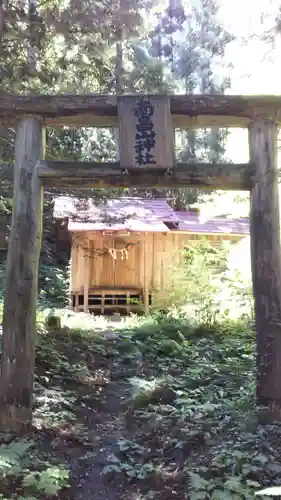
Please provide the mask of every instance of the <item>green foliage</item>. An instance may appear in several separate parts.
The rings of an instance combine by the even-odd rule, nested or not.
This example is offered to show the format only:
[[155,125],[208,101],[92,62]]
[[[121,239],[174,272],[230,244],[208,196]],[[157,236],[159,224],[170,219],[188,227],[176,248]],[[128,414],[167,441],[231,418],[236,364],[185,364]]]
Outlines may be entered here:
[[34,413],[35,419],[50,427],[72,423],[72,426],[76,420],[75,413],[75,406],[77,402],[77,396],[76,389],[78,385],[94,392],[96,387],[106,384],[106,374],[90,371],[95,355],[112,355],[112,348],[106,347],[102,338],[93,336],[92,331],[82,331],[71,330],[65,327],[60,330],[51,328],[46,331],[44,325],[44,317],[40,318],[42,330],[37,338],[35,383],[36,387],[36,398],[37,404]]
[[[132,388],[130,407],[130,424],[134,429],[134,433],[119,440],[119,452],[109,456],[104,473],[121,475],[129,481],[137,479],[140,490],[149,491],[151,496],[143,497],[160,499],[165,491],[169,497],[214,500],[254,500],[256,492],[264,485],[278,484],[280,470],[278,441],[281,437],[279,425],[261,426],[255,412],[254,334],[249,322],[229,320],[211,325],[201,324],[194,325],[182,317],[176,320],[161,317],[139,326],[133,330],[123,330],[119,348],[138,368],[130,381]],[[132,348],[124,350],[124,343],[130,343]],[[261,492],[263,499],[267,493]]]
[[41,493],[48,496],[52,496],[56,495],[60,491],[62,487],[68,486],[69,473],[64,469],[57,467],[50,467],[41,472],[35,471],[31,472],[24,477],[22,482],[23,486],[28,489],[32,489]]
[[[83,403],[84,408],[89,398],[100,401],[102,388],[108,383],[106,369],[110,366],[113,374],[121,370],[131,389],[127,405],[128,429],[123,421],[118,434],[118,444],[109,452],[103,471],[104,476],[116,476],[116,480],[134,482],[145,499],[161,500],[164,491],[167,497],[181,500],[185,498],[213,500],[254,500],[256,492],[262,490],[260,498],[266,499],[267,493],[263,489],[278,484],[281,471],[279,457],[280,425],[260,425],[255,408],[255,363],[254,334],[250,321],[214,321],[206,325],[192,322],[183,314],[177,316],[154,316],[143,320],[132,318],[113,329],[114,337],[107,339],[99,322],[85,331],[66,328],[71,319],[61,314],[62,329],[55,332],[44,330],[44,317],[41,313],[37,343],[35,387],[36,403],[33,420],[39,425],[50,429],[68,428],[82,446],[88,442],[89,430],[77,421],[76,409]],[[3,488],[0,492],[10,500],[11,482],[18,478],[21,486],[20,494],[37,498],[47,497],[68,484],[68,471],[50,458],[39,459],[38,443],[25,441],[16,452],[2,448]],[[102,366],[101,373],[97,374],[97,366]],[[8,496],[5,489],[6,484],[10,488]]]
[[[203,238],[195,244],[187,246],[183,252],[184,264],[172,265],[167,271],[173,284],[172,289],[167,290],[164,296],[157,294],[153,301],[152,311],[158,318],[164,310],[164,316],[176,318],[187,315],[194,318],[198,321],[207,325],[226,318],[238,318],[243,315],[250,316],[252,312],[252,286],[248,279],[243,279],[239,273],[229,267],[229,253],[231,246],[227,241],[223,241],[217,246],[212,245],[207,239]],[[175,261],[179,260],[175,254]]]
[[[72,435],[76,445],[81,445],[82,449],[88,441],[88,429],[78,421],[76,413],[79,402],[79,393],[85,392],[85,396],[98,394],[100,388],[107,384],[107,374],[93,369],[95,356],[111,356],[114,351],[100,336],[94,337],[92,331],[82,332],[63,328],[54,332],[46,330],[43,322],[49,313],[41,312],[38,316],[38,332],[36,352],[36,363],[34,389],[35,401],[35,406],[33,414],[33,423],[37,428],[36,432],[31,432],[28,439],[15,439],[11,436],[1,435],[0,454],[0,500],[38,500],[57,497],[69,486],[69,471],[66,464],[60,464],[62,455],[57,456],[57,443],[67,448],[67,441]],[[69,430],[60,442],[60,431],[61,431]],[[62,322],[64,317],[62,313]]]
[[61,307],[67,304],[68,297],[69,291],[69,270],[67,266],[55,267],[54,265],[46,264],[42,263],[39,268],[39,302],[44,306],[52,306]]
[[28,450],[30,454],[30,449],[34,446],[34,442],[30,441],[20,440],[22,441],[15,441],[11,443],[7,444],[0,444],[0,467],[1,481],[4,481],[7,476],[17,474],[21,470],[22,462],[20,467],[20,461],[24,458],[28,460],[27,455]]
[[[215,295],[219,290],[221,276],[227,267],[227,250],[222,246],[219,248],[214,247],[206,240],[201,240],[198,245],[186,247],[184,254],[185,261],[184,272],[184,280],[183,285],[185,291],[187,303],[193,303],[204,322],[204,314],[208,322],[208,313],[212,311],[211,304],[214,300]],[[216,315],[216,310],[213,306],[213,315]]]
[[[4,500],[16,499],[21,500],[35,500],[41,498],[43,493],[45,498],[50,498],[57,494],[61,489],[69,486],[68,480],[70,475],[64,466],[52,466],[45,462],[39,460],[36,454],[36,441],[22,439],[20,440],[12,440],[7,444],[0,444],[0,498]],[[9,497],[15,483],[16,485],[17,496]]]
[[[40,306],[43,307],[51,306],[62,307],[66,305],[68,301],[69,287],[69,267],[61,264],[60,267],[51,263],[45,264],[42,258],[39,268],[39,286],[38,301]],[[4,291],[5,262],[0,264],[0,319],[2,314],[3,304],[1,301],[3,301]]]

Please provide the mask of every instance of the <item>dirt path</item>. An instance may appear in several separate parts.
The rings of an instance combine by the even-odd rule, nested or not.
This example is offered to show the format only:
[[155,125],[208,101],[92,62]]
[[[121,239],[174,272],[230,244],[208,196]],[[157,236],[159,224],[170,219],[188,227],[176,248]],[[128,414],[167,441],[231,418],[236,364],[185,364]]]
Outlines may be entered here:
[[109,481],[108,476],[102,473],[104,468],[108,463],[107,458],[110,454],[114,454],[118,452],[118,441],[124,433],[125,421],[124,416],[127,406],[127,401],[129,389],[129,384],[124,378],[114,381],[114,373],[111,373],[112,379],[104,389],[100,398],[98,398],[94,394],[92,398],[87,395],[86,398],[87,404],[78,410],[78,419],[88,430],[88,437],[89,441],[86,451],[88,458],[82,459],[77,458],[72,464],[71,471],[73,488],[71,498],[75,500],[119,500],[124,497],[125,492],[121,483],[118,484],[118,480]]

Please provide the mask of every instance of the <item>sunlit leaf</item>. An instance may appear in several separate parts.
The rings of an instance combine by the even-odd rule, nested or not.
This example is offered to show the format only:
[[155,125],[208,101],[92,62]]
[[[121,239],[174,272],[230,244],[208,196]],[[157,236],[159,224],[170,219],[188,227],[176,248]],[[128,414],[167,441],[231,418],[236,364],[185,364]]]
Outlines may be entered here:
[[266,488],[257,492],[256,495],[274,496],[281,496],[281,486],[274,486],[276,487],[272,487]]

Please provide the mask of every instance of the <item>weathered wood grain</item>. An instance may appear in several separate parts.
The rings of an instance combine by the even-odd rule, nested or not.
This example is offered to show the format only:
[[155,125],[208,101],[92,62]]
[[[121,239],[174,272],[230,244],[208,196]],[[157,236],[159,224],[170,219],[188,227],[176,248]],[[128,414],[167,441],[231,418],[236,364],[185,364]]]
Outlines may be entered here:
[[132,168],[128,168],[128,174],[121,169],[119,163],[104,163],[78,162],[74,163],[68,162],[58,162],[47,161],[38,163],[38,174],[44,185],[49,187],[94,188],[109,188],[124,187],[147,188],[151,187],[172,188],[198,187],[205,188],[237,190],[248,190],[253,186],[255,177],[255,167],[251,164],[207,164],[203,163],[183,164],[177,164],[174,169],[172,165],[170,171],[159,167],[154,168],[146,167],[143,169],[139,167]]
[[[201,128],[210,127],[246,127],[251,122],[258,119],[270,119],[281,124],[281,96],[245,96],[223,95],[169,95],[171,113],[174,127],[182,128],[187,127]],[[47,125],[60,126],[64,125],[97,126],[109,126],[118,127],[117,108],[118,97],[111,95],[92,94],[78,95],[61,95],[24,96],[4,95],[0,96],[0,119],[4,122],[13,122],[23,115],[29,115],[43,117]]]
[[[39,176],[45,187],[68,187],[73,189],[115,187],[120,183],[120,187],[167,187],[176,188],[195,187],[232,190],[249,190],[255,183],[255,167],[253,163],[237,164],[212,164],[204,163],[182,164],[178,163],[174,168],[171,166],[170,174],[165,175],[168,169],[158,168],[146,168],[144,172],[138,167],[128,169],[129,176],[120,167],[120,163],[70,162],[40,161],[37,166]],[[0,179],[13,182],[13,164],[0,164]]]
[[258,121],[250,127],[250,158],[257,166],[256,182],[251,194],[250,228],[251,234],[251,250],[253,289],[255,302],[257,342],[257,400],[260,405],[269,406],[271,417],[281,419],[281,263],[280,226],[277,161],[277,127],[275,123],[268,121]]
[[[118,105],[119,127],[119,157],[120,163],[123,168],[138,167],[142,168],[155,167],[169,168],[174,163],[173,142],[173,134],[170,109],[170,102],[167,96],[153,96],[148,99],[143,100],[139,97],[123,96],[119,101]],[[140,131],[138,131],[138,120],[135,113],[140,114],[140,109],[145,116],[141,118]],[[151,130],[142,130],[146,122],[150,122]],[[150,150],[146,148],[148,141],[153,144]],[[147,140],[137,139],[144,134],[148,140]],[[138,151],[138,146],[143,146],[143,151]],[[148,115],[151,110],[151,117]]]
[[18,123],[15,150],[15,170],[12,222],[9,244],[6,272],[3,321],[3,347],[1,363],[0,392],[0,430],[9,429],[18,430],[31,422],[36,328],[36,307],[38,280],[38,269],[42,229],[43,195],[42,185],[37,173],[36,164],[41,155],[42,149],[42,127],[40,121],[33,118],[24,118]]

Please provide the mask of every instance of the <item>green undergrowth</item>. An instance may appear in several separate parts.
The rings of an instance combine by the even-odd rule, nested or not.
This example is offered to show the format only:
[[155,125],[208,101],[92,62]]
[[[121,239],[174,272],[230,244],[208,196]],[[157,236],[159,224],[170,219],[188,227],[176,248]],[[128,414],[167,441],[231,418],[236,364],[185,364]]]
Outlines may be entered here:
[[128,330],[119,344],[119,350],[126,353],[126,364],[134,364],[136,373],[131,377],[132,395],[127,417],[130,431],[119,443],[119,452],[110,457],[104,473],[111,475],[120,474],[142,491],[142,499],[183,500],[254,500],[255,493],[265,487],[280,483],[281,463],[281,425],[262,425],[257,417],[254,402],[255,384],[254,361],[254,334],[250,325],[245,322],[225,322],[221,324],[191,326],[186,320],[159,321],[141,326],[134,331]]
[[[60,330],[48,331],[44,325],[44,316],[40,312],[38,320],[35,385],[34,430],[28,435],[14,440],[11,436],[2,436],[0,448],[0,500],[71,498],[72,471],[68,464],[72,449],[85,458],[89,453],[88,430],[77,415],[81,408],[92,411],[93,399],[97,405],[106,397],[104,389],[111,377],[126,379],[132,392],[127,402],[126,421],[114,455],[109,454],[103,472],[106,481],[120,481],[133,498],[134,491],[138,500],[253,500],[257,491],[280,484],[281,468],[281,426],[277,424],[261,424],[255,408],[254,335],[251,324],[244,321],[214,323],[206,325],[191,324],[183,317],[155,317],[144,320],[132,318],[109,329],[104,322],[76,315],[64,320]],[[257,498],[265,499],[270,497],[264,495]],[[103,336],[106,328],[109,336]]]
[[96,357],[105,358],[110,357],[115,351],[104,345],[104,341],[98,336],[94,336],[92,331],[80,331],[63,328],[58,331],[49,331],[44,327],[41,314],[39,314],[34,391],[35,397],[34,401],[33,426],[24,436],[0,435],[0,500],[41,500],[57,498],[73,498],[70,493],[71,479],[68,456],[69,449],[78,449],[79,453],[85,455],[89,446],[87,429],[77,417],[77,411],[81,405],[82,399],[85,406],[89,395],[97,400],[102,398],[102,393],[107,381],[107,373],[102,368],[97,369]]
[[1,437],[0,453],[0,500],[10,500],[14,499],[23,500],[33,500],[49,498],[55,498],[60,491],[68,486],[69,482],[69,473],[65,466],[49,454],[38,451],[40,444],[34,437],[15,439],[11,436],[6,435]]

